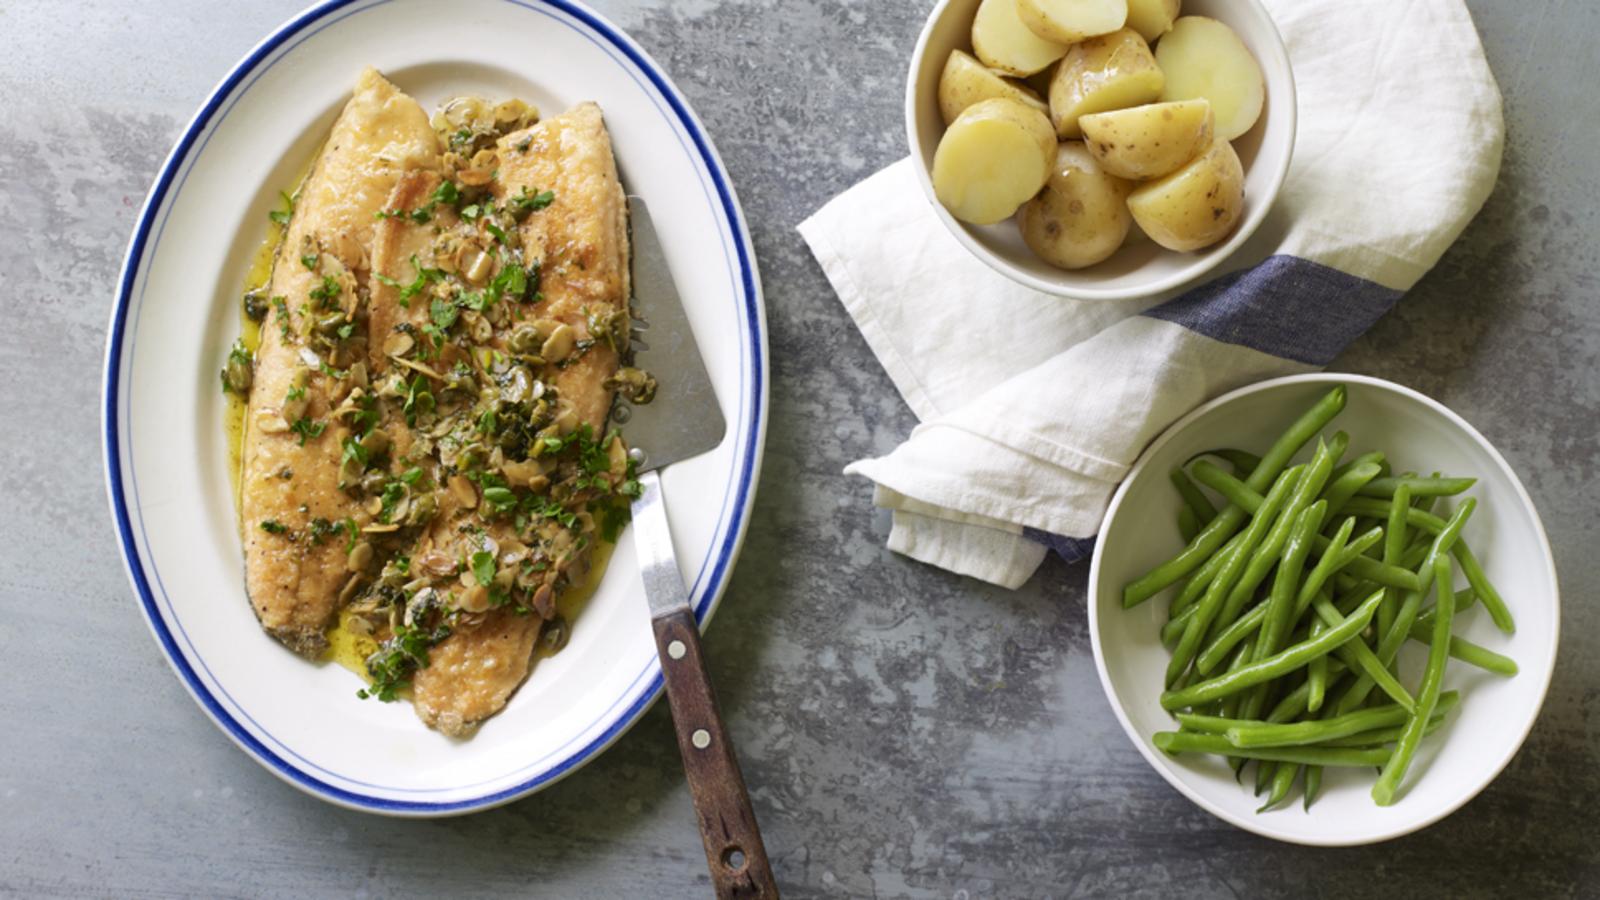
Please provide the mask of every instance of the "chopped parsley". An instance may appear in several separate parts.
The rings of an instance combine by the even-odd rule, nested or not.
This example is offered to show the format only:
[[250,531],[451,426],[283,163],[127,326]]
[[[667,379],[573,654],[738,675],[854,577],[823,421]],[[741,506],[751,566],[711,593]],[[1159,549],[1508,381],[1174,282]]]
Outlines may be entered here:
[[309,536],[312,544],[320,544],[340,530],[342,526],[322,517],[312,519],[309,530]]
[[287,192],[279,191],[283,204],[283,209],[273,210],[268,213],[270,220],[280,226],[287,226],[295,207],[295,200]]
[[341,293],[341,288],[337,279],[330,275],[324,275],[320,286],[310,291],[309,296],[313,299],[318,300],[321,307],[326,308],[333,305],[333,301],[337,299]]
[[300,256],[300,261],[306,269],[316,271],[319,261],[319,254],[308,254]]
[[553,191],[547,190],[530,195],[525,185],[517,197],[511,198],[510,204],[514,210],[524,213],[541,210],[552,204],[555,195]]
[[279,535],[286,534],[289,530],[286,526],[274,519],[266,519],[259,522],[259,527],[264,531],[271,534]]
[[429,650],[450,635],[451,629],[447,621],[432,629],[419,625],[413,626],[399,625],[395,628],[393,637],[383,642],[378,651],[367,658],[365,664],[372,681],[370,688],[358,691],[357,696],[363,699],[371,697],[387,703],[397,699],[399,691],[409,687],[411,675],[419,668],[426,668],[429,663]]
[[326,430],[326,423],[313,420],[306,416],[302,416],[289,426],[299,437],[299,445],[304,446],[307,440],[319,437]]
[[410,260],[416,275],[412,282],[403,286],[397,280],[382,273],[376,273],[375,276],[380,283],[399,289],[400,293],[398,301],[402,307],[409,308],[409,301],[428,286],[428,284],[442,279],[445,275],[441,269],[424,267],[418,261],[416,256],[412,255]]
[[282,339],[287,341],[291,338],[292,330],[290,316],[285,297],[281,296],[274,296],[269,299],[277,313],[277,318]]

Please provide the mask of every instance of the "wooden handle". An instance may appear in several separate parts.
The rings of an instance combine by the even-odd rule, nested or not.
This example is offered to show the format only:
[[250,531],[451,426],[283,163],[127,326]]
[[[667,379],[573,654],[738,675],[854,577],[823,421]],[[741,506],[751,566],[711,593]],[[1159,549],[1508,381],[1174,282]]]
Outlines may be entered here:
[[702,652],[699,632],[690,611],[683,609],[652,619],[666,688],[689,786],[699,822],[712,881],[718,898],[778,898],[779,894],[734,751],[717,707]]

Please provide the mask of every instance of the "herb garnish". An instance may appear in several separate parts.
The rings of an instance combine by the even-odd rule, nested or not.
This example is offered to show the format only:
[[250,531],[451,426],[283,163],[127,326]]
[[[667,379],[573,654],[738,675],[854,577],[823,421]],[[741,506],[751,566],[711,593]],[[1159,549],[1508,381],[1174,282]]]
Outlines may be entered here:
[[266,519],[259,522],[259,527],[264,531],[271,534],[280,535],[287,533],[289,529],[284,525],[274,519]]

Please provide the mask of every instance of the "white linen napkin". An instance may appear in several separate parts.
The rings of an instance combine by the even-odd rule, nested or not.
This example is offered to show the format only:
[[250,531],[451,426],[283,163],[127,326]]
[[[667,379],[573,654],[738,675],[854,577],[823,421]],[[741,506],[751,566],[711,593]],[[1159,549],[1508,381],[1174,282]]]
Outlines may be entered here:
[[1087,553],[1112,492],[1146,444],[1176,419],[1206,399],[1255,380],[1324,367],[1434,264],[1484,202],[1498,174],[1503,140],[1501,98],[1462,0],[1265,0],[1287,44],[1297,81],[1299,113],[1295,157],[1275,207],[1255,236],[1227,263],[1231,271],[1179,294],[1140,301],[1080,302],[1044,295],[1016,285],[975,259],[944,229],[915,180],[910,158],[893,164],[834,199],[798,227],[831,284],[921,424],[889,455],[852,463],[845,471],[875,482],[874,504],[894,511],[889,548],[919,560],[1010,588],[1024,584],[1051,546],[1071,561]]

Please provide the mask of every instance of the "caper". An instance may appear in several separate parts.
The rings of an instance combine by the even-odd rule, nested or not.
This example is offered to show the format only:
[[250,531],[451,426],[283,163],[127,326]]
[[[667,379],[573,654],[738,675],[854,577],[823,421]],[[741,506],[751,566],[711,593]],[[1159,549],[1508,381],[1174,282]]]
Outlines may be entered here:
[[576,335],[574,329],[563,323],[556,326],[542,345],[539,355],[548,361],[559,362],[567,358],[572,352],[576,343]]
[[249,319],[256,322],[264,321],[268,311],[268,302],[263,288],[258,288],[246,292],[243,297],[244,312]]
[[605,386],[615,390],[634,403],[642,405],[652,401],[657,391],[657,381],[653,376],[643,370],[631,367],[625,367],[606,380]]
[[318,334],[330,338],[336,336],[339,329],[347,323],[347,318],[342,311],[335,311],[322,316],[316,320],[315,330]]
[[225,387],[236,394],[243,395],[249,391],[253,381],[253,365],[249,355],[238,353],[231,353],[223,370],[222,377]]
[[349,552],[347,558],[347,568],[353,572],[362,572],[370,565],[374,557],[374,550],[372,544],[366,540],[356,544]]
[[437,508],[437,502],[433,493],[429,492],[418,496],[412,499],[409,510],[404,519],[405,525],[414,526],[424,524],[433,516]]
[[543,343],[544,336],[536,323],[526,322],[514,327],[507,344],[513,353],[526,354],[535,352]]
[[541,630],[539,640],[545,652],[550,653],[558,652],[565,647],[569,639],[570,629],[564,618],[560,616],[555,616],[546,622]]
[[380,429],[375,428],[360,440],[361,447],[366,451],[371,459],[385,454],[391,445],[391,441],[387,433]]
[[508,374],[501,386],[501,399],[508,403],[517,404],[524,403],[531,399],[533,379],[527,368],[523,366],[515,366]]

